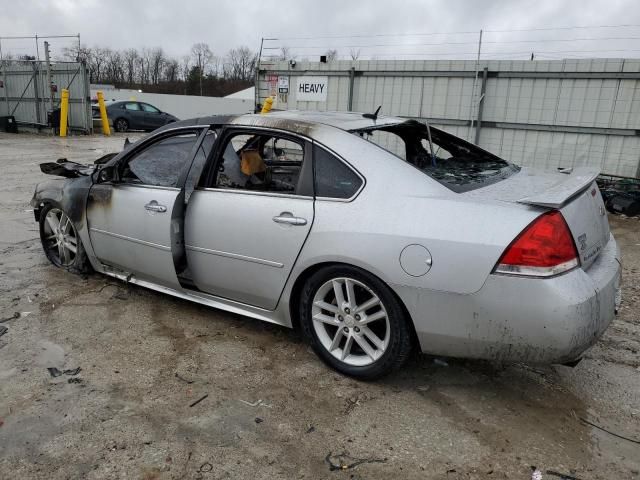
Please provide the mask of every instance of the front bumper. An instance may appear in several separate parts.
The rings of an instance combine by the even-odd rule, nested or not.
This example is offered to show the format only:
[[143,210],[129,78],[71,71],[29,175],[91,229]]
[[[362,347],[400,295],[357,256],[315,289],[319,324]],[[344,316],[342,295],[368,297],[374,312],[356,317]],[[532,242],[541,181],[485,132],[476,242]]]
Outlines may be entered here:
[[413,320],[422,351],[431,354],[472,358],[539,363],[562,363],[575,360],[601,336],[614,318],[620,299],[620,282],[621,274],[620,251],[612,235],[609,241],[595,262],[586,270],[577,268],[565,274],[549,279],[524,278],[491,274],[479,292],[469,295],[453,294],[400,286],[393,286],[406,305]]

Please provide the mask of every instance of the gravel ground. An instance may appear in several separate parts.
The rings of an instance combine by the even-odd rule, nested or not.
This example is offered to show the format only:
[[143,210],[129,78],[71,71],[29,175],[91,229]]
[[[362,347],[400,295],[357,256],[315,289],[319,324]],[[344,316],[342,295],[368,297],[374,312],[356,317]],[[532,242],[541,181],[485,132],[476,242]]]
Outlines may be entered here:
[[[640,446],[587,424],[583,419],[616,434],[640,440],[640,220],[615,217],[609,218],[624,257],[623,305],[617,318],[600,341],[576,368],[509,365],[418,356],[397,375],[374,383],[362,383],[336,374],[320,363],[295,332],[193,304],[98,275],[78,276],[53,268],[42,254],[29,202],[35,183],[44,179],[37,164],[61,157],[87,162],[121,147],[124,137],[74,137],[63,139],[27,134],[0,134],[0,226],[0,318],[9,331],[0,338],[0,478],[92,479],[103,478],[167,479],[282,478],[369,479],[373,478],[434,479],[530,479],[532,465],[541,469],[545,479],[561,478],[545,472],[551,470],[583,479],[640,479]],[[46,368],[83,369],[52,377]]]

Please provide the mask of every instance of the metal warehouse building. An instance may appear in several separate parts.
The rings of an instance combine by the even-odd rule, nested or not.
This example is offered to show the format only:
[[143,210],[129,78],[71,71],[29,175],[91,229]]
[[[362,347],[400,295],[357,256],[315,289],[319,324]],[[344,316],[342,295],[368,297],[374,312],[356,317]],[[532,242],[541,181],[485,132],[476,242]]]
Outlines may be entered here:
[[634,177],[640,176],[640,60],[618,59],[581,59],[552,61],[439,61],[426,60],[298,62],[280,62],[260,61],[257,81],[256,100],[261,104],[267,96],[275,95],[277,109],[362,111],[371,113],[382,104],[381,114],[427,120],[432,124],[469,140],[492,152],[521,165],[548,168],[579,166],[595,166],[607,174]]

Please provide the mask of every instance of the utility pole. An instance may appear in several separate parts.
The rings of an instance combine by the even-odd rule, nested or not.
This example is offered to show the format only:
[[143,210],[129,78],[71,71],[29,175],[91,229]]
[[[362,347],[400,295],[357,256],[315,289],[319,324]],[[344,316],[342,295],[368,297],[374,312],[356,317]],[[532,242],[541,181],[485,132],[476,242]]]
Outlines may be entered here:
[[54,109],[54,104],[53,81],[50,60],[50,53],[49,42],[45,40],[44,44],[47,81],[50,103],[50,110],[53,111]]

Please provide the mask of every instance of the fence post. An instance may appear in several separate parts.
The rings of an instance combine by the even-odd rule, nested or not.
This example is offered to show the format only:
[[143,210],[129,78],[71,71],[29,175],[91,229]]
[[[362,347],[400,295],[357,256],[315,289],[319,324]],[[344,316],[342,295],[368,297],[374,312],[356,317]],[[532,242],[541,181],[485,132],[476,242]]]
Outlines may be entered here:
[[[40,64],[34,61],[32,64],[34,71],[34,86],[33,84],[34,98],[35,109],[36,123],[38,124],[42,123],[40,113],[40,99],[38,91],[38,84],[39,70]],[[40,128],[38,125],[38,129]]]
[[68,108],[69,104],[69,92],[66,88],[62,90],[61,99],[60,126],[60,137],[66,137],[67,135]]
[[353,103],[354,87],[355,71],[355,67],[351,67],[349,71],[349,81],[348,102],[348,111],[352,111],[353,109]]
[[1,38],[0,40],[0,67],[2,70],[2,77],[4,94],[6,107],[7,111],[7,115],[10,115],[10,108],[8,96],[8,87],[6,78],[6,66],[2,54]]
[[97,91],[97,97],[99,106],[100,116],[101,116],[102,130],[104,135],[109,136],[110,134],[110,128],[106,109],[104,101],[104,95],[102,91]]

